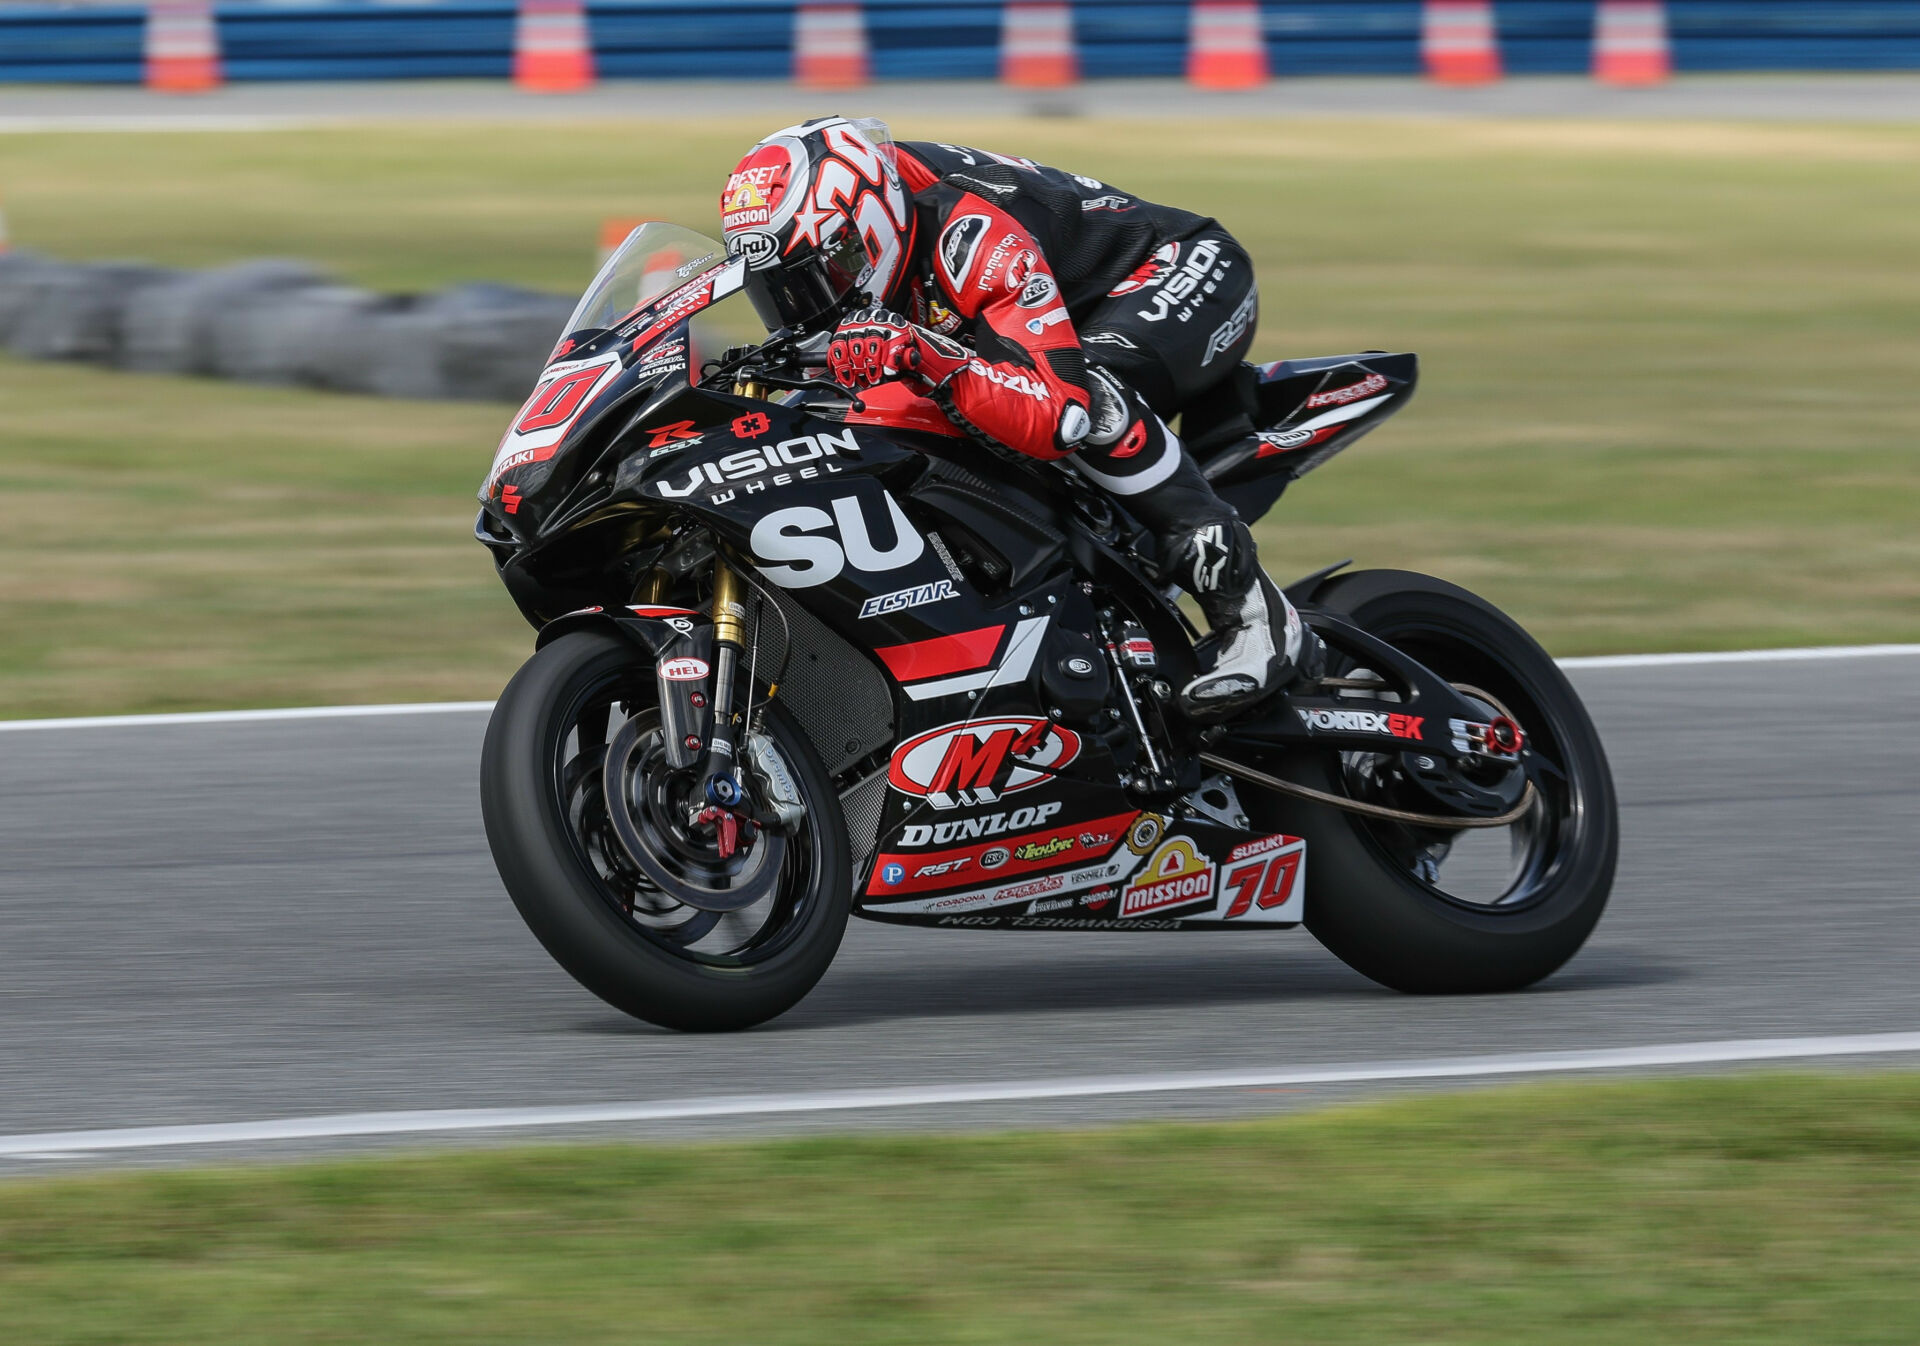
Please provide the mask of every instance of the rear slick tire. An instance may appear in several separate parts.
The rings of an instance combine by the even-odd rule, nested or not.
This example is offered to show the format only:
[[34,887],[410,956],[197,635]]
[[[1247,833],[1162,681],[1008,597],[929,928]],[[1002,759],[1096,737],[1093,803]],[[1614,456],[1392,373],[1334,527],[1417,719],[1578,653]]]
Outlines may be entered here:
[[694,961],[636,926],[593,864],[564,804],[556,767],[573,726],[565,722],[589,689],[637,673],[640,687],[652,684],[651,661],[638,648],[612,633],[579,630],[540,649],[515,675],[496,704],[483,747],[481,791],[485,828],[499,875],[522,918],[554,959],[584,987],[626,1014],[679,1031],[726,1031],[747,1028],[783,1013],[806,995],[825,973],[839,946],[851,908],[850,861],[837,798],[805,735],[777,704],[764,707],[763,726],[779,746],[807,805],[810,844],[792,928],[770,954],[729,966]]
[[[1553,973],[1578,951],[1598,921],[1610,893],[1618,849],[1617,804],[1607,761],[1592,722],[1561,670],[1518,624],[1483,599],[1444,581],[1410,572],[1365,571],[1339,577],[1321,586],[1311,601],[1419,658],[1441,676],[1487,688],[1510,707],[1537,747],[1563,768],[1566,780],[1541,805],[1563,816],[1545,824],[1555,847],[1503,903],[1463,903],[1394,861],[1376,825],[1347,812],[1251,790],[1250,808],[1272,826],[1307,838],[1305,923],[1322,944],[1356,971],[1392,989],[1417,994],[1493,993],[1522,989]],[[1319,790],[1350,794],[1341,760],[1330,753],[1296,753],[1274,763],[1276,775]]]

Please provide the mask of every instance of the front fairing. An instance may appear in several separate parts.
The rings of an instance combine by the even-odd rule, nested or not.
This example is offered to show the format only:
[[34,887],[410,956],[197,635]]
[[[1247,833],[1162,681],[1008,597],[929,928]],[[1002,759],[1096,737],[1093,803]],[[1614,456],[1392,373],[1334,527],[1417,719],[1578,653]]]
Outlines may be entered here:
[[590,285],[540,378],[503,437],[479,493],[483,511],[481,532],[497,542],[527,544],[550,534],[561,521],[573,516],[580,492],[596,487],[610,469],[601,459],[619,430],[652,404],[686,388],[696,378],[693,318],[740,291],[744,263],[723,261],[717,244],[674,226],[648,225],[631,236]]

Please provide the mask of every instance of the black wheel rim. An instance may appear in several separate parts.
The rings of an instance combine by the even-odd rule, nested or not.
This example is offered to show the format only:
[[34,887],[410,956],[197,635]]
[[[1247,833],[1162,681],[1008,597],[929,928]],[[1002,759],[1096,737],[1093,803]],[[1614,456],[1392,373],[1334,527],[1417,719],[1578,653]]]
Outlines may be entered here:
[[[622,722],[635,717],[657,717],[647,670],[618,669],[584,680],[560,712],[550,741],[549,784],[579,864],[633,937],[685,961],[710,968],[745,969],[775,958],[799,936],[814,908],[813,881],[823,862],[810,799],[808,817],[785,839],[778,881],[767,898],[739,911],[707,911],[679,902],[648,879],[617,837],[604,798],[603,770],[608,742]],[[760,788],[749,771],[746,782],[750,795]],[[791,745],[779,745],[791,756]]]
[[[1437,900],[1473,912],[1503,915],[1530,911],[1550,900],[1582,848],[1591,824],[1586,788],[1572,750],[1578,713],[1563,685],[1539,678],[1478,635],[1440,620],[1408,617],[1364,623],[1369,631],[1453,683],[1487,692],[1498,704],[1485,709],[1511,714],[1527,737],[1519,765],[1538,793],[1533,807],[1509,827],[1481,829],[1429,829],[1353,816],[1353,824],[1368,845]],[[1343,753],[1335,779],[1350,797],[1431,813],[1431,805],[1394,790],[1392,760],[1379,754]]]

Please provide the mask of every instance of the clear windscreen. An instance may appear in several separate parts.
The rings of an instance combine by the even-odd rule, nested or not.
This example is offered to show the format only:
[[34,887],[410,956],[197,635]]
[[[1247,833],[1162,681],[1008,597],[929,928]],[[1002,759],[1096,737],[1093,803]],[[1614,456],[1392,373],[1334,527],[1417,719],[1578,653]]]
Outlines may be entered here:
[[612,327],[646,302],[725,262],[727,254],[720,243],[682,226],[656,222],[637,227],[608,258],[587,289],[569,321],[569,332]]
[[[607,259],[587,289],[568,322],[567,333],[611,328],[652,300],[727,262],[724,245],[694,230],[665,222],[653,222],[637,227]],[[747,303],[735,302],[737,294],[720,301],[699,314],[696,327],[708,331],[718,344],[761,340],[766,332]]]

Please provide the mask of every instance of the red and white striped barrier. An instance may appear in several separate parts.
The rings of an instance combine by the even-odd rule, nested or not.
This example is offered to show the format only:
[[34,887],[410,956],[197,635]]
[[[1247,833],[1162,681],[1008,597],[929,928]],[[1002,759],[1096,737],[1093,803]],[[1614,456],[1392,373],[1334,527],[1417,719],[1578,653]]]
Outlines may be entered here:
[[869,78],[869,54],[863,14],[858,4],[803,3],[796,10],[794,36],[794,79],[805,88],[842,89],[865,85]]
[[1070,5],[1049,0],[1012,0],[1004,7],[1001,46],[1001,80],[1010,86],[1025,88],[1054,88],[1070,85],[1078,79],[1078,61],[1075,47]]
[[1187,71],[1190,82],[1201,88],[1231,90],[1255,87],[1265,82],[1269,73],[1258,4],[1245,0],[1195,0],[1190,13],[1190,35]]
[[1672,66],[1666,12],[1663,0],[1600,0],[1597,14],[1593,58],[1593,75],[1602,83],[1619,86],[1642,87],[1662,83],[1671,76]]
[[1421,50],[1427,75],[1437,83],[1454,85],[1484,84],[1498,80],[1502,73],[1493,9],[1490,0],[1426,0],[1423,10]]
[[582,91],[593,84],[595,71],[586,14],[582,0],[520,0],[517,12],[513,61],[513,82],[524,91],[542,93],[565,93]]
[[144,83],[147,88],[161,92],[182,93],[204,92],[220,86],[222,78],[218,36],[209,0],[154,0],[148,5],[144,36]]

